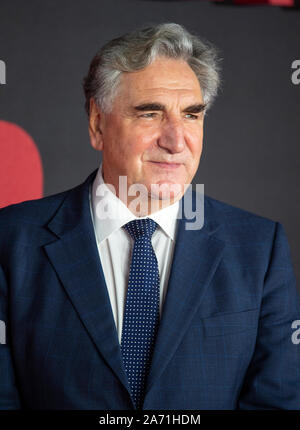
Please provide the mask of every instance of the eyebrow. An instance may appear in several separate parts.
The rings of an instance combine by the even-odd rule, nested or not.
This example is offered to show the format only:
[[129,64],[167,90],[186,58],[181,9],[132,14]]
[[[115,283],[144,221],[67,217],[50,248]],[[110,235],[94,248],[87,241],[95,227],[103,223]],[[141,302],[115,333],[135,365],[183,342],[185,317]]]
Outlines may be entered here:
[[190,113],[199,113],[205,110],[206,106],[206,104],[195,104],[193,105],[189,106],[183,110],[185,111],[183,112]]
[[[134,110],[137,111],[164,111],[166,110],[165,106],[159,103],[146,103],[135,106],[134,105]],[[202,112],[205,108],[207,104],[198,103],[200,104],[194,104],[187,107],[183,109],[183,112],[188,113],[198,113]]]

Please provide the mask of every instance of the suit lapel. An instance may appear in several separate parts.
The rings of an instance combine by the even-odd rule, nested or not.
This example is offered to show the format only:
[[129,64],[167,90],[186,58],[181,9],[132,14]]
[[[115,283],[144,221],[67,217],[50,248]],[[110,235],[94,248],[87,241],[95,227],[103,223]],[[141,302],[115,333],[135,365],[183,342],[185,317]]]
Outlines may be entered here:
[[109,297],[97,247],[89,204],[89,188],[96,174],[95,170],[85,182],[72,190],[48,225],[49,229],[59,238],[44,247],[47,254],[83,324],[101,354],[129,393],[129,388],[123,364],[118,337],[114,321]]
[[164,307],[152,359],[151,367],[147,382],[146,395],[165,369],[168,363],[174,354],[184,335],[192,319],[199,307],[212,278],[221,259],[225,242],[213,238],[213,230],[218,228],[207,212],[205,215],[205,224],[201,230],[185,230],[185,218],[178,220],[178,227],[172,265]]

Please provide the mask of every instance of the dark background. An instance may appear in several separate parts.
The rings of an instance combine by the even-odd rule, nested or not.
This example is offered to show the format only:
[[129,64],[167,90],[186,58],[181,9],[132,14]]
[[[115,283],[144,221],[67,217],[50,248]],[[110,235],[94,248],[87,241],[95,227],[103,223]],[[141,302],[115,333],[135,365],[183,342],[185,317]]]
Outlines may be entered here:
[[32,136],[40,151],[44,169],[44,195],[49,195],[72,187],[83,181],[90,172],[100,164],[100,154],[92,149],[89,143],[83,93],[81,83],[93,55],[103,43],[132,29],[148,24],[164,22],[176,22],[212,42],[219,48],[223,67],[221,93],[206,117],[203,155],[195,182],[204,183],[206,194],[223,201],[282,223],[288,236],[296,275],[300,282],[300,227],[299,186],[300,85],[293,85],[291,63],[300,57],[300,10],[292,11],[270,6],[224,6],[202,1],[98,0],[9,1],[0,0],[0,58],[6,62],[7,84],[0,86],[0,119],[17,123]]

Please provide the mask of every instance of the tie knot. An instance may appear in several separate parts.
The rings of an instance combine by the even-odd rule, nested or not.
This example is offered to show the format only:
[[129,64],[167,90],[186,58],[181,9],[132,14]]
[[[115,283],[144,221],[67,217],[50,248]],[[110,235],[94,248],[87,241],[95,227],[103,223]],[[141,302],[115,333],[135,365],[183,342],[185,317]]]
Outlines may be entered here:
[[146,236],[151,238],[157,226],[156,222],[149,218],[144,218],[146,219],[139,219],[131,221],[124,225],[123,227],[130,235],[134,240]]

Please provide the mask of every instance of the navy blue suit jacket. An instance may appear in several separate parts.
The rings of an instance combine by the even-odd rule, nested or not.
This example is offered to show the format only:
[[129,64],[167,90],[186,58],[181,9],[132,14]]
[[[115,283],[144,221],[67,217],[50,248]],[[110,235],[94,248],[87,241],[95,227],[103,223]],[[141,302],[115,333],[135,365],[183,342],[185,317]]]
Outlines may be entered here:
[[[143,409],[300,409],[300,346],[292,342],[292,320],[300,320],[300,307],[287,240],[281,224],[220,202],[205,196],[205,224],[199,231],[185,230],[185,219],[179,221],[172,267],[146,391]],[[24,408],[39,409],[133,409],[108,293],[98,253],[89,206],[89,187],[96,174],[95,170],[84,183],[72,189],[52,196],[7,207],[0,211],[0,319],[6,323],[6,343],[0,346],[0,409]]]

